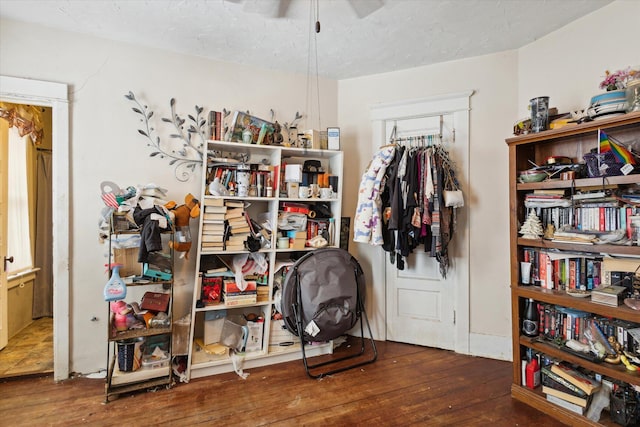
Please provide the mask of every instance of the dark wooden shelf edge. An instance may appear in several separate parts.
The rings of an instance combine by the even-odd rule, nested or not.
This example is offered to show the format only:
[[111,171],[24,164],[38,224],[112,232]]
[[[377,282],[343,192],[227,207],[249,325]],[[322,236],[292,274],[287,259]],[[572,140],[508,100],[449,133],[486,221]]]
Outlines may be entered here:
[[569,126],[558,129],[550,130],[507,138],[505,143],[512,145],[540,142],[546,142],[558,139],[586,133],[600,129],[629,126],[635,124],[640,123],[640,112],[634,112],[620,116],[599,120],[588,122],[574,126]]
[[605,362],[601,363],[595,363],[563,351],[562,350],[544,342],[535,341],[521,335],[520,340],[520,344],[558,359],[574,364],[578,364],[587,369],[598,373],[608,377],[636,385],[640,385],[640,376],[636,373],[629,373],[622,364],[618,365],[610,365]]
[[565,251],[582,252],[597,254],[629,255],[636,256],[640,256],[640,246],[634,246],[608,245],[607,244],[597,245],[591,245],[564,243],[554,242],[542,239],[541,240],[527,239],[519,237],[517,241],[519,246],[534,247],[549,249],[556,249]]
[[172,376],[168,375],[163,377],[146,380],[139,382],[121,385],[112,385],[107,388],[106,395],[107,397],[135,391],[154,387],[163,386],[170,386],[173,384],[173,380]]
[[581,178],[573,180],[565,180],[555,179],[531,183],[517,183],[515,188],[519,191],[530,191],[538,189],[568,189],[574,187],[578,188],[583,187],[600,187],[603,185],[615,185],[632,184],[640,182],[640,174],[632,174],[630,175],[612,176],[588,178]]
[[572,426],[601,426],[601,424],[594,422],[585,417],[562,408],[547,401],[543,395],[527,388],[516,384],[512,384],[511,389],[512,398],[530,406],[562,422]]
[[512,287],[512,291],[516,296],[526,298],[533,298],[534,300],[589,312],[608,317],[613,317],[637,323],[640,323],[640,311],[635,310],[623,305],[616,307],[609,306],[592,302],[589,298],[579,298],[570,296],[563,291],[545,289],[535,286],[521,286],[517,285]]

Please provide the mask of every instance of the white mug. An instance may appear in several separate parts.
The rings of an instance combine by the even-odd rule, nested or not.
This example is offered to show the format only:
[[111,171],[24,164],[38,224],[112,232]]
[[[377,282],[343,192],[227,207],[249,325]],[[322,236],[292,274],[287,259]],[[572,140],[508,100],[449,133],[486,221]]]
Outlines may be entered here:
[[330,188],[321,188],[320,191],[320,197],[323,199],[332,199],[334,196],[334,192],[333,194],[332,188],[328,187]]
[[301,186],[299,187],[298,196],[299,198],[304,199],[311,197],[312,191],[313,190],[309,187],[305,186]]

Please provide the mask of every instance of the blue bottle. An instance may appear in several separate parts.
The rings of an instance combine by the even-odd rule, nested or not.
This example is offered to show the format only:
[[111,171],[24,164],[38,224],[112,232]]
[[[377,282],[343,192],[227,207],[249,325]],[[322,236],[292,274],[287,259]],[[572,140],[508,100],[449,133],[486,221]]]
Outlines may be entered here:
[[122,279],[119,274],[119,270],[122,265],[120,264],[114,264],[112,267],[112,275],[107,283],[104,288],[104,295],[105,301],[114,301],[123,299],[126,297],[127,291],[126,284]]

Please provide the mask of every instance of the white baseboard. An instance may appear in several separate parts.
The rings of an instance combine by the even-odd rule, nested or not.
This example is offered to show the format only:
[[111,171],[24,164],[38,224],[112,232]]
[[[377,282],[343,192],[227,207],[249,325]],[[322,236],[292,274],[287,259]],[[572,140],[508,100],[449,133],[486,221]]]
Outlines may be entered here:
[[513,358],[511,337],[477,334],[471,333],[469,337],[469,345],[470,355],[508,361],[512,361]]

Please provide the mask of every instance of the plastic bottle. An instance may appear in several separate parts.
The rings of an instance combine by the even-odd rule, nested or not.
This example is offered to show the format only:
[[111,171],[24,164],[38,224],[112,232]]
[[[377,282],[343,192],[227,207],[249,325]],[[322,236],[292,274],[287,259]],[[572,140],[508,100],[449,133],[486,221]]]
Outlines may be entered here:
[[525,308],[522,325],[522,331],[525,336],[534,337],[539,336],[539,314],[534,300],[530,298],[527,301]]
[[122,279],[119,274],[119,270],[122,265],[120,264],[116,264],[112,266],[112,274],[109,280],[105,286],[103,291],[104,295],[105,301],[114,301],[123,299],[126,297],[127,291],[126,284]]
[[526,386],[531,389],[534,389],[540,385],[540,368],[536,357],[532,357],[530,361],[528,362],[525,370],[526,372]]

